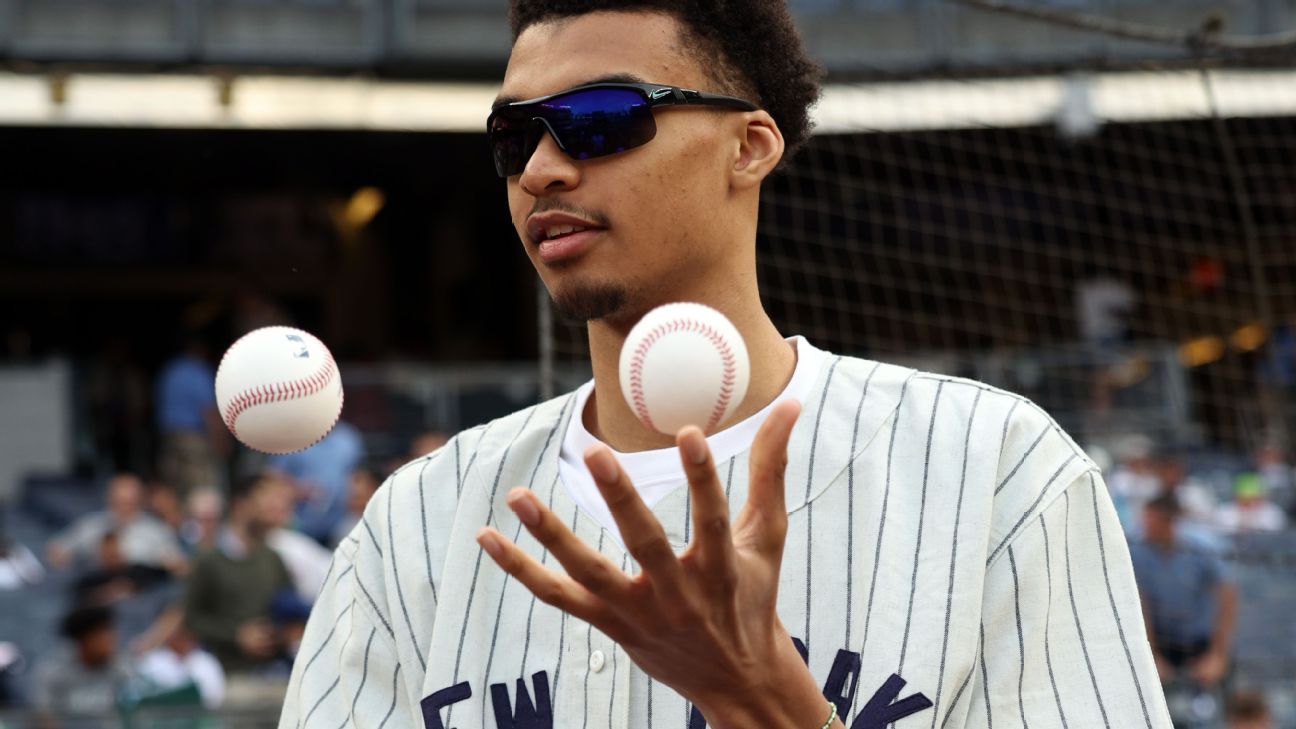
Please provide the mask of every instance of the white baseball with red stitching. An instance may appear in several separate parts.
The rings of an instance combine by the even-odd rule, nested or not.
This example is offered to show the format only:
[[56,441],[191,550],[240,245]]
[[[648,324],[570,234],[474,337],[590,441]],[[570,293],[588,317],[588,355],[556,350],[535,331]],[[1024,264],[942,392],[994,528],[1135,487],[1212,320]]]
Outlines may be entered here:
[[336,424],[343,406],[343,389],[337,365],[327,347],[316,337],[300,329],[280,325],[253,330],[229,346],[218,368],[215,384],[218,407],[225,424],[238,440],[251,448],[270,454],[281,454],[302,450],[320,441]]
[[745,344],[735,326],[720,312],[703,304],[683,302],[664,305],[650,311],[632,328],[622,348],[619,366],[622,393],[632,410],[649,427],[673,437],[685,425],[696,425],[709,434],[726,422],[738,407],[746,393],[750,377],[750,364]]

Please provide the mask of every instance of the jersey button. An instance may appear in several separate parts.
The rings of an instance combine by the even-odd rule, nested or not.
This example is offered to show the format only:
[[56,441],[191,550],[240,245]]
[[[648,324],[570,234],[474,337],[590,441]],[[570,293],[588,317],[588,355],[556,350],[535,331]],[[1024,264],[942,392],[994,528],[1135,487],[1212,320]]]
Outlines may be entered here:
[[601,671],[605,664],[605,658],[603,652],[596,649],[591,655],[589,661],[589,668],[596,673]]

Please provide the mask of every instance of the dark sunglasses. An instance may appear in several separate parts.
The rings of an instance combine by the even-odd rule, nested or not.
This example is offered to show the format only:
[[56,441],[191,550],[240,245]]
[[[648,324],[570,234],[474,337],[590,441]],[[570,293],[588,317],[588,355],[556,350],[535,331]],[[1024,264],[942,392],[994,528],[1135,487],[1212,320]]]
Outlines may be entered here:
[[487,130],[497,172],[503,178],[521,173],[547,131],[562,151],[570,157],[583,160],[612,154],[643,145],[654,138],[657,129],[651,109],[658,107],[688,105],[724,107],[753,112],[759,107],[742,99],[664,85],[640,83],[598,83],[573,88],[547,96],[504,104],[495,108],[488,117]]

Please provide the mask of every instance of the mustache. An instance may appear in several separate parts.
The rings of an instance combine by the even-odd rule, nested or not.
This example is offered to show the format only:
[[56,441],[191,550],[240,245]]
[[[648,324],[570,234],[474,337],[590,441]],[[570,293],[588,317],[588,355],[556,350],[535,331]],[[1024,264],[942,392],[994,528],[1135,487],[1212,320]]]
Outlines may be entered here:
[[540,198],[535,201],[527,217],[541,213],[552,212],[561,212],[586,219],[602,227],[609,227],[608,217],[599,212],[560,200],[549,198]]

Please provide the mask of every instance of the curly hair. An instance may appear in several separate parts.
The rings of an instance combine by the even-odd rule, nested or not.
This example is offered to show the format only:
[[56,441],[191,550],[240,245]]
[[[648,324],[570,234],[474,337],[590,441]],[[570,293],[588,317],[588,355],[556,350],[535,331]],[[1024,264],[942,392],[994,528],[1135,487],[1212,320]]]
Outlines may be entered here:
[[670,15],[680,21],[689,37],[682,40],[692,48],[720,92],[748,98],[770,114],[785,138],[784,164],[809,137],[812,127],[809,110],[819,97],[823,68],[807,55],[784,0],[511,0],[509,18],[514,41],[533,24],[600,11],[656,11]]

